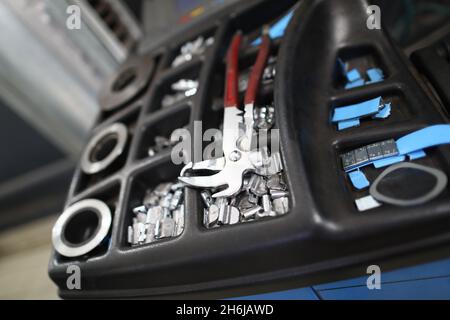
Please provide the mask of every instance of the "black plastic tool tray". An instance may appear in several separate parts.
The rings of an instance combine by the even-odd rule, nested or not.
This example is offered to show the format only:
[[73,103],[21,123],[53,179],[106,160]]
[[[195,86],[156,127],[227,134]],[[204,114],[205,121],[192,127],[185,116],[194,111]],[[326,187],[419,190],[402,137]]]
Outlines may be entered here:
[[[131,208],[139,203],[145,190],[163,180],[176,178],[180,169],[170,162],[170,150],[153,158],[146,158],[145,151],[152,135],[172,125],[193,127],[194,120],[205,120],[204,128],[221,123],[220,114],[210,111],[217,85],[217,75],[223,73],[223,59],[233,33],[239,29],[247,33],[258,30],[262,24],[272,21],[287,12],[296,1],[244,1],[185,31],[152,54],[157,65],[151,84],[139,98],[115,113],[103,117],[93,133],[116,121],[127,123],[133,134],[127,157],[120,168],[98,179],[87,178],[77,169],[66,205],[88,198],[98,198],[107,202],[114,213],[110,242],[83,259],[67,259],[53,253],[48,273],[60,288],[60,295],[65,298],[170,297],[222,297],[296,287],[339,278],[338,268],[366,264],[370,261],[381,263],[385,259],[401,253],[416,253],[419,249],[435,247],[450,241],[450,199],[448,190],[439,198],[425,205],[412,208],[398,208],[387,205],[362,214],[357,211],[353,202],[358,195],[351,187],[343,172],[339,158],[341,152],[384,139],[396,137],[428,125],[448,122],[444,109],[424,89],[419,79],[413,74],[412,67],[383,30],[366,29],[366,2],[361,0],[305,0],[300,3],[283,39],[279,50],[276,81],[274,90],[277,124],[281,131],[281,146],[291,198],[291,211],[284,217],[209,230],[202,226],[202,207],[197,191],[187,190],[185,230],[179,238],[134,248],[126,244],[126,230],[131,220]],[[362,123],[361,127],[339,132],[330,121],[331,107],[380,96],[394,97],[397,110],[386,122]],[[344,90],[336,71],[337,57],[347,60],[367,61],[382,68],[387,78],[383,82],[349,90]],[[187,72],[199,74],[200,85],[197,94],[174,107],[158,110],[162,87]],[[200,58],[174,69],[169,66],[180,44],[204,34],[215,34],[215,44]],[[450,174],[450,147],[432,148],[425,160]],[[82,290],[66,291],[67,267],[70,263],[80,265],[82,273]]]

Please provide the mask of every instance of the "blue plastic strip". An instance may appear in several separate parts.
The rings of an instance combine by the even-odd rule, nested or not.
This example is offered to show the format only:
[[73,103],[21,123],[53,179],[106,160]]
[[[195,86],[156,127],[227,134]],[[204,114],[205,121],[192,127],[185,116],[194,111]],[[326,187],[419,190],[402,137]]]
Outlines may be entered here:
[[426,157],[426,154],[424,150],[418,150],[420,151],[416,151],[408,154],[409,159],[411,160],[415,160]]
[[346,75],[348,82],[353,82],[362,79],[362,78],[358,70],[356,69],[352,69],[352,70],[346,73]]
[[394,164],[405,161],[406,157],[402,155],[398,156],[396,156],[382,159],[374,161],[371,163],[373,164],[375,168],[381,168]]
[[332,120],[332,122],[338,122],[372,115],[377,114],[379,110],[381,105],[382,97],[377,98],[373,99],[356,104],[348,106],[335,108]]
[[378,119],[384,119],[388,118],[391,114],[391,103],[387,103],[378,113],[373,116],[373,118]]
[[[288,14],[283,17],[277,22],[270,27],[269,34],[272,39],[274,39],[279,38],[283,36],[288,25],[293,15],[293,11],[290,11]],[[253,40],[252,46],[256,46],[261,44],[261,38],[259,38],[254,41]]]
[[348,82],[345,86],[345,89],[351,89],[357,87],[359,87],[365,85],[365,81],[362,79],[357,80],[352,82]]
[[370,186],[370,182],[367,179],[363,172],[359,170],[355,170],[357,171],[350,172],[348,175],[352,184],[357,190],[361,190],[366,188]]
[[396,141],[400,156],[408,154],[431,147],[450,143],[450,125],[433,125],[420,130],[416,131],[401,138]]
[[372,69],[368,69],[367,72],[366,72],[369,78],[371,83],[383,81],[384,79],[384,75],[382,70],[378,68],[370,68]]
[[360,120],[358,119],[353,119],[349,120],[338,122],[338,130],[341,131],[352,127],[356,127],[360,126]]

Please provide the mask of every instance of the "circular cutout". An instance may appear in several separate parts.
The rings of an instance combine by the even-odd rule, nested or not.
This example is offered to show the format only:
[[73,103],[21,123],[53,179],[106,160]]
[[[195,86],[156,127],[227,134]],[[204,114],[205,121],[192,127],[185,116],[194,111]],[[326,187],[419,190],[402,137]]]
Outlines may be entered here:
[[113,111],[129,103],[145,90],[151,79],[155,65],[153,57],[149,55],[144,55],[140,56],[133,56],[119,68],[119,70],[106,81],[99,94],[99,103],[102,110],[108,112]]
[[95,135],[90,141],[86,147],[81,159],[81,169],[87,174],[95,174],[101,172],[112,164],[124,151],[128,137],[127,129],[125,125],[118,123],[116,123],[104,129]]
[[68,245],[73,246],[78,246],[83,244],[87,242],[93,238],[99,226],[100,219],[96,211],[89,210],[80,211],[77,215],[73,216],[66,222],[65,227],[63,231],[63,239]]
[[68,257],[75,257],[84,255],[88,253],[98,246],[108,234],[112,220],[110,208],[103,202],[95,199],[88,199],[79,202],[66,209],[57,220],[52,230],[52,240],[55,250],[62,255]]
[[445,188],[447,184],[448,178],[442,171],[432,168],[412,163],[402,163],[392,166],[387,169],[375,180],[370,189],[371,196],[380,202],[386,203],[399,206],[413,206],[422,204],[432,200],[440,194]]
[[116,134],[111,134],[102,138],[98,143],[93,149],[91,153],[90,160],[93,162],[103,161],[108,155],[112,153],[118,142],[118,138]]

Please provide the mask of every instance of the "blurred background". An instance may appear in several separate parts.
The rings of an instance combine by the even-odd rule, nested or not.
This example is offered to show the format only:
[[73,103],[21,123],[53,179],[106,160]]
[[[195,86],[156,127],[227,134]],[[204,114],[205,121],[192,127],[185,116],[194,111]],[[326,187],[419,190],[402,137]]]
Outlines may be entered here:
[[[198,19],[207,19],[208,14],[240,0],[0,0],[0,299],[19,298],[49,299],[57,298],[56,290],[47,276],[47,266],[51,248],[50,240],[51,228],[64,203],[74,168],[98,113],[97,92],[107,77],[135,51],[143,52],[153,49],[165,38]],[[395,40],[407,54],[434,41],[450,30],[450,1],[379,0],[373,2],[381,6],[383,22]],[[67,7],[74,4],[81,8],[82,30],[66,29]]]

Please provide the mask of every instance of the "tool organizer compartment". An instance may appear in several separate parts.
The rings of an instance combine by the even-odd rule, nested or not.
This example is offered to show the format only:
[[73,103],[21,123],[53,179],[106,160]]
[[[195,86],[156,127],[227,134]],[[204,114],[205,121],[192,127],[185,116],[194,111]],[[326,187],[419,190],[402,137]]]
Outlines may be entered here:
[[[387,205],[360,213],[353,202],[368,192],[355,190],[343,168],[340,156],[344,153],[385,139],[396,139],[429,125],[449,123],[445,113],[426,92],[411,71],[412,67],[383,30],[367,30],[366,25],[368,2],[361,0],[325,0],[283,1],[254,0],[241,2],[220,13],[200,28],[195,26],[170,40],[155,52],[146,53],[145,58],[153,60],[153,72],[148,84],[125,103],[115,108],[104,108],[93,134],[116,123],[124,123],[129,131],[128,144],[112,167],[101,172],[88,178],[80,167],[75,173],[66,208],[85,199],[98,199],[107,203],[112,214],[109,241],[99,245],[100,253],[92,251],[78,257],[68,258],[56,253],[51,258],[49,272],[64,298],[190,297],[222,297],[308,285],[320,278],[321,274],[346,266],[352,266],[450,240],[446,226],[450,219],[449,186],[434,200],[419,206],[403,208]],[[145,197],[166,182],[175,183],[183,166],[172,163],[171,154],[174,144],[167,141],[174,130],[186,127],[194,137],[211,128],[219,128],[224,119],[223,102],[226,53],[236,31],[241,30],[244,36],[240,52],[241,82],[245,82],[245,70],[252,66],[258,53],[258,46],[252,46],[263,25],[277,21],[295,6],[295,11],[283,38],[273,40],[270,55],[276,58],[276,80],[263,83],[259,97],[262,104],[274,104],[275,128],[279,129],[284,182],[289,194],[289,210],[286,214],[257,220],[253,223],[240,223],[213,228],[205,228],[204,204],[199,190],[185,187],[181,202],[172,206],[177,210],[183,205],[183,227],[176,232],[176,221],[169,236],[155,236],[155,241],[130,243],[129,227],[135,223],[133,210],[139,207]],[[391,115],[385,119],[362,119],[360,126],[338,131],[331,119],[334,108],[379,97],[391,103]],[[337,73],[338,57],[351,69],[357,68],[364,76],[366,69],[381,68],[384,80],[346,89],[342,74]],[[426,149],[427,157],[416,161],[450,174],[450,149],[448,145]],[[66,290],[66,267],[72,264],[81,266],[83,291]],[[196,56],[179,58],[183,45],[200,38],[215,38]],[[183,95],[162,107],[164,96],[174,94],[173,83]],[[371,180],[383,170],[367,168],[366,176]],[[177,220],[171,211],[165,218]],[[196,121],[202,121],[202,131],[195,125]],[[196,85],[190,81],[178,82],[183,79],[199,81]],[[170,192],[181,190],[175,185]]]
[[[383,75],[383,80],[378,81],[381,82],[385,79],[388,79],[390,75],[387,70],[385,63],[380,57],[381,56],[376,47],[362,44],[357,46],[347,46],[341,49],[337,54],[336,66],[333,75],[334,87],[337,89],[351,89],[354,87],[346,87],[348,84],[348,80],[346,76],[345,71],[357,70],[364,81],[370,80],[368,76],[367,71],[375,68],[380,70]],[[367,83],[361,83],[356,86],[357,87],[368,85]]]

